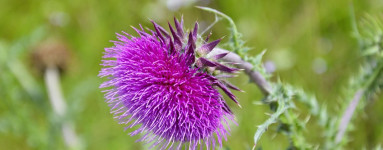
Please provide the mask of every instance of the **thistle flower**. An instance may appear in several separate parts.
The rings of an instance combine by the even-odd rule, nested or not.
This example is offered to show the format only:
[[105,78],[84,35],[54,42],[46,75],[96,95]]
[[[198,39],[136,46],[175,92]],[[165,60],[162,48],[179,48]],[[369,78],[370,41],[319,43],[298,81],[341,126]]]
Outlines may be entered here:
[[[220,88],[230,98],[238,104],[236,98],[229,89],[240,90],[222,79],[239,70],[216,62],[228,53],[219,54],[211,57],[205,57],[219,43],[221,39],[208,43],[209,35],[204,41],[197,37],[198,23],[196,23],[194,29],[187,35],[183,28],[183,20],[179,21],[174,17],[175,29],[169,24],[171,35],[162,27],[152,21],[155,30],[147,32],[142,28],[138,29],[131,27],[139,34],[138,38],[124,32],[116,35],[119,41],[113,41],[114,47],[106,48],[101,70],[99,76],[103,77],[108,76],[109,80],[101,84],[100,88],[111,87],[105,94],[106,102],[111,106],[111,111],[120,124],[127,124],[125,130],[136,126],[141,126],[129,134],[132,136],[142,132],[142,137],[137,141],[143,141],[151,144],[150,148],[165,149],[179,149],[183,146],[194,149],[200,146],[214,149],[217,141],[222,149],[222,137],[226,139],[229,129],[228,121],[234,121],[234,117],[230,109],[216,88]],[[198,49],[196,45],[201,45]]]

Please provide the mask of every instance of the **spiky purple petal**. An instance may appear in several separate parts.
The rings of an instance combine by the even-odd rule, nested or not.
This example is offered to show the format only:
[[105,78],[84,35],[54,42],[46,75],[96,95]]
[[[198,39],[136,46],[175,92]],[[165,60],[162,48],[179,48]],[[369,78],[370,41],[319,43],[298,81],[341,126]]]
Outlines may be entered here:
[[226,66],[219,63],[214,63],[218,66],[216,68],[219,70],[230,73],[235,73],[240,70],[236,68],[231,68]]
[[202,54],[206,54],[210,53],[213,49],[221,40],[222,39],[217,39],[219,40],[216,40],[212,42],[202,45],[198,50],[198,52]]
[[176,32],[175,32],[173,28],[170,24],[170,22],[169,24],[168,22],[169,28],[173,36],[174,44],[176,49],[181,49],[182,47],[182,42],[180,38]]
[[181,24],[175,16],[174,18],[175,25],[177,32],[178,35],[182,40],[184,36],[183,25],[183,19],[181,20]]
[[202,57],[197,60],[200,61],[203,66],[216,67],[217,65],[213,62],[205,58]]
[[224,57],[228,54],[230,53],[220,53],[222,54],[218,54],[212,57],[213,59],[218,60]]

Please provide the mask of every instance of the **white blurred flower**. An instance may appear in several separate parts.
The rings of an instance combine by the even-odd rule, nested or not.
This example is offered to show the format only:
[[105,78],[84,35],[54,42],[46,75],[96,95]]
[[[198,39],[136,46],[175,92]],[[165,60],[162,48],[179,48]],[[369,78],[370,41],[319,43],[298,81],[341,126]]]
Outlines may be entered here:
[[322,58],[317,58],[313,61],[312,66],[312,68],[315,73],[318,74],[322,74],[327,71],[327,62]]
[[68,24],[69,20],[69,17],[67,13],[63,12],[51,12],[53,13],[49,14],[49,21],[52,25],[62,27]]

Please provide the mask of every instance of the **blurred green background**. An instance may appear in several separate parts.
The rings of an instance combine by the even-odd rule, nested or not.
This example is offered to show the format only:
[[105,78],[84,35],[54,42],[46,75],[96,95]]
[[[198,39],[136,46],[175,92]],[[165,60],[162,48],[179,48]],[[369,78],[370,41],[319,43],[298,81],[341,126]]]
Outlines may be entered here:
[[[326,103],[331,113],[338,109],[343,100],[342,92],[347,84],[349,77],[359,69],[360,56],[357,42],[352,36],[352,21],[351,4],[354,8],[356,21],[368,14],[382,17],[383,0],[290,0],[205,0],[201,1],[191,0],[136,0],[111,0],[107,1],[95,0],[62,0],[0,0],[0,145],[0,149],[66,149],[60,134],[58,125],[63,120],[74,122],[76,133],[80,136],[83,149],[144,149],[141,143],[135,143],[139,136],[130,137],[127,132],[123,132],[123,126],[114,121],[98,85],[106,80],[97,77],[100,68],[101,58],[104,48],[112,46],[111,40],[115,40],[115,34],[122,31],[133,32],[130,26],[137,26],[141,24],[152,29],[149,18],[164,26],[174,16],[184,16],[186,26],[190,28],[195,20],[199,21],[202,29],[214,21],[214,15],[195,8],[194,6],[207,6],[218,10],[233,18],[242,34],[247,46],[252,48],[250,54],[255,55],[267,48],[267,52],[264,60],[275,66],[276,70],[274,74],[283,81],[301,87],[317,96],[320,104]],[[70,51],[70,61],[61,78],[63,91],[68,107],[68,115],[62,119],[55,116],[50,106],[42,74],[34,66],[31,54],[42,42],[53,39],[62,42]],[[270,111],[267,106],[253,104],[263,97],[254,84],[250,84],[247,77],[242,74],[237,78],[230,80],[246,92],[236,92],[243,109],[238,108],[232,101],[228,102],[235,113],[238,126],[233,125],[231,135],[224,144],[225,148],[234,150],[251,149],[256,128],[268,117],[265,113]],[[363,114],[357,114],[354,118],[355,124],[353,132],[349,132],[351,143],[347,146],[351,149],[371,148],[378,144],[383,144],[383,94],[379,98],[369,103]],[[273,125],[261,139],[260,144],[265,149],[284,149],[288,144],[286,137],[276,133]],[[214,39],[229,35],[227,21],[221,21],[212,28]],[[321,131],[309,126],[307,130],[307,140],[315,144],[321,144]],[[305,108],[301,108],[304,113]]]

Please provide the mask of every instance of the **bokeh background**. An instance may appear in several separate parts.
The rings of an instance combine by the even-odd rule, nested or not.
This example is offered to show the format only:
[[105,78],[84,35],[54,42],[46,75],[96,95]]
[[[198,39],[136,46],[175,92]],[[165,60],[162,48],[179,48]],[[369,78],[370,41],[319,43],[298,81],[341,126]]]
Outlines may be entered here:
[[[360,68],[360,54],[356,39],[352,36],[352,23],[353,13],[358,21],[367,14],[382,17],[383,0],[293,0],[289,1],[277,0],[162,0],[111,0],[107,1],[97,0],[0,0],[0,149],[66,149],[58,126],[63,119],[73,123],[81,141],[82,148],[95,150],[114,149],[129,150],[144,149],[141,143],[134,143],[139,138],[127,135],[131,129],[124,133],[123,126],[114,121],[98,85],[106,80],[97,77],[100,68],[101,58],[104,48],[112,46],[111,40],[115,40],[115,34],[122,31],[133,32],[130,26],[141,25],[152,29],[149,18],[164,26],[174,16],[184,16],[186,26],[190,28],[195,21],[199,21],[202,29],[214,21],[214,15],[196,8],[193,6],[207,6],[223,12],[233,18],[247,46],[252,48],[250,54],[255,55],[267,48],[264,61],[275,69],[274,78],[303,88],[316,96],[321,104],[326,104],[330,111],[330,115],[342,105],[343,92],[348,82],[348,78]],[[236,92],[243,109],[238,108],[232,101],[228,102],[236,115],[238,126],[233,125],[231,135],[223,145],[228,150],[252,149],[253,137],[258,125],[269,117],[264,113],[271,113],[266,105],[255,105],[263,96],[254,84],[249,83],[249,79],[241,73],[238,78],[230,80],[246,92]],[[49,102],[42,73],[37,67],[32,54],[48,41],[54,41],[69,50],[67,67],[63,69],[61,76],[62,89],[68,108],[68,114],[62,118],[55,116]],[[353,131],[349,133],[352,142],[347,145],[351,149],[370,148],[378,144],[383,144],[383,94],[367,104],[363,114],[357,114],[354,118],[355,125]],[[272,126],[261,139],[260,144],[265,149],[284,149],[288,144],[286,137],[275,132],[276,128]],[[221,21],[212,28],[214,39],[229,35],[227,21]],[[321,130],[309,126],[306,131],[308,141],[321,144]],[[354,7],[354,14],[350,9]],[[305,108],[301,108],[304,113]]]

